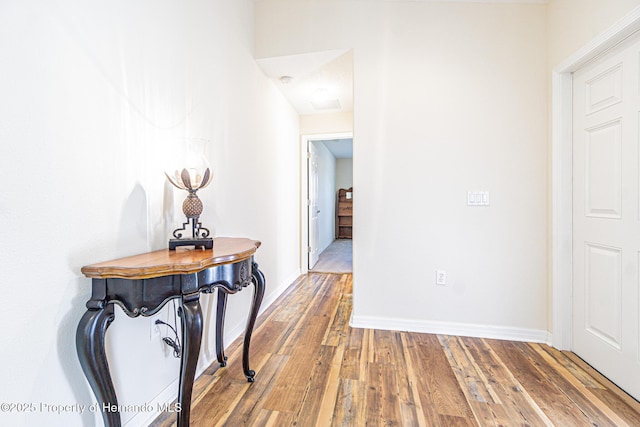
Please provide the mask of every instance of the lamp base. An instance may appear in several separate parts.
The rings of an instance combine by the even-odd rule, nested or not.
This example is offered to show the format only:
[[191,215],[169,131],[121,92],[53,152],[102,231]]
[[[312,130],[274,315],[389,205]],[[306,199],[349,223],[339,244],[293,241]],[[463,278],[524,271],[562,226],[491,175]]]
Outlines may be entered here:
[[174,250],[180,246],[195,246],[195,248],[212,249],[213,247],[213,238],[182,238],[178,239],[169,239],[169,250]]
[[[169,240],[169,249],[172,250],[179,246],[195,246],[196,248],[213,249],[213,239],[209,237],[210,233],[208,229],[202,226],[198,217],[191,217],[187,216],[187,222],[183,223],[183,227],[173,231],[173,235],[175,238]],[[188,225],[190,225],[192,238],[184,237],[182,232],[186,231]]]

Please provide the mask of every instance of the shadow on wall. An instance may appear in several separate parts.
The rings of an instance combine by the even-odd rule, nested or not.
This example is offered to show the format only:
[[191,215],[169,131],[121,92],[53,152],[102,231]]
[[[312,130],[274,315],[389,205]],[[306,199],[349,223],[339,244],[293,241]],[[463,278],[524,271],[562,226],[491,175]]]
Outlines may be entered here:
[[[94,400],[94,394],[87,382],[81,367],[76,350],[76,342],[75,340],[78,323],[86,310],[85,304],[90,297],[89,293],[81,291],[91,289],[87,281],[90,279],[78,278],[76,284],[79,289],[78,294],[72,299],[70,310],[61,318],[58,329],[57,340],[57,351],[60,364],[65,375],[76,402],[80,404],[90,406]],[[82,421],[82,425],[89,426],[95,425],[95,415],[90,411],[84,411],[81,415]],[[46,372],[39,376],[39,378],[47,378]]]
[[147,252],[149,250],[148,227],[148,203],[146,191],[138,182],[134,187],[124,204],[120,218],[120,223],[116,243],[116,252],[124,256]]
[[[91,280],[81,275],[80,270],[86,260],[87,247],[69,258],[69,268],[73,273],[78,275],[74,283],[75,289],[69,293],[76,296],[72,298],[69,310],[62,315],[58,328],[57,345],[57,351],[60,364],[77,403],[89,406],[94,402],[94,395],[87,382],[78,359],[75,340],[78,323],[86,311],[86,303],[91,297]],[[114,250],[118,254],[133,254],[146,252],[148,248],[147,232],[148,228],[147,201],[146,192],[140,184],[136,184],[123,206],[117,235],[110,243],[115,246]],[[95,415],[89,411],[81,413],[82,425],[95,425]],[[88,262],[96,262],[107,261],[102,259],[96,259]],[[42,378],[47,377],[43,373]]]

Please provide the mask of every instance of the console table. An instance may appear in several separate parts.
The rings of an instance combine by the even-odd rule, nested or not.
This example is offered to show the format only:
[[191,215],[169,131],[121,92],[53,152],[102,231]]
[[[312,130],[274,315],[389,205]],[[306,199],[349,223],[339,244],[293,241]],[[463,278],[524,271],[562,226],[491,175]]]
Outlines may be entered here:
[[[129,317],[150,316],[156,313],[171,299],[180,298],[183,347],[180,364],[178,402],[181,408],[177,415],[177,425],[184,427],[189,425],[192,390],[201,342],[203,321],[199,297],[201,292],[209,293],[218,288],[216,320],[216,349],[217,359],[221,366],[225,366],[227,358],[224,354],[223,331],[227,295],[235,293],[252,283],[255,289],[244,337],[243,354],[243,369],[248,381],[254,381],[255,372],[249,368],[249,351],[251,336],[264,293],[265,285],[264,276],[252,258],[261,242],[242,238],[215,238],[213,249],[190,249],[162,250],[82,267],[82,273],[92,280],[92,297],[86,304],[87,310],[79,322],[76,337],[76,346],[81,366],[101,407],[117,408],[118,403],[111,377],[104,347],[106,330],[115,317],[113,306],[117,303]],[[102,410],[105,426],[110,427],[121,425],[120,413],[116,410]]]

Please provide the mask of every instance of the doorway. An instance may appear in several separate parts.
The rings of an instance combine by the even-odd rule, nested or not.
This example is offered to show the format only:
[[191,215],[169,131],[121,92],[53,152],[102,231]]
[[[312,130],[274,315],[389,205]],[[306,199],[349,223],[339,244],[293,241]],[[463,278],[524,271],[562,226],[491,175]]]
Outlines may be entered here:
[[638,346],[640,339],[639,305],[640,237],[639,135],[640,87],[640,38],[634,37],[604,56],[574,72],[573,81],[573,279],[573,337],[572,350],[582,358],[636,398],[640,400],[640,354]]
[[339,188],[346,186],[352,187],[353,141],[351,132],[339,134],[325,134],[302,136],[301,176],[303,180],[301,187],[304,193],[301,198],[303,205],[301,209],[302,216],[301,221],[302,231],[301,265],[303,271],[331,272],[342,273],[351,272],[352,248],[351,239],[336,239],[336,220],[337,196]]
[[[607,289],[601,284],[612,281],[604,277],[604,272],[615,273],[617,267],[624,268],[617,263],[615,245],[587,241],[589,237],[576,246],[576,238],[573,223],[577,210],[585,211],[585,202],[573,199],[574,160],[573,141],[586,147],[593,140],[593,150],[604,143],[601,137],[614,135],[613,122],[605,121],[599,126],[585,126],[577,136],[573,125],[573,76],[587,64],[593,63],[626,40],[640,29],[640,7],[614,26],[556,67],[553,72],[552,89],[553,102],[552,107],[553,126],[552,131],[552,244],[553,315],[552,320],[553,344],[557,349],[574,350],[574,342],[582,338],[576,338],[575,334],[584,334],[578,328],[589,329],[588,335],[601,328],[600,336],[616,334],[609,319],[611,312],[605,316],[602,308],[585,302],[583,288],[581,300],[574,303],[574,276],[578,274],[587,278],[587,293],[593,302],[597,292]],[[639,364],[638,345],[640,338],[636,335],[632,340],[632,363]],[[590,164],[581,156],[576,159],[583,169]],[[589,186],[582,182],[580,191],[588,191]],[[636,330],[640,325],[637,312],[634,322]],[[636,289],[633,304],[640,305]],[[615,170],[615,162],[610,162],[608,172]],[[609,298],[606,304],[609,311],[614,305]],[[588,318],[585,323],[584,310],[598,309],[587,313]],[[574,265],[577,256],[582,266]],[[608,346],[618,337],[610,337]],[[578,316],[581,320],[577,324],[573,321]],[[581,247],[579,253],[574,253],[576,247]],[[594,269],[585,268],[585,259],[587,266],[592,265]],[[574,267],[583,269],[577,274]],[[600,169],[600,172],[607,173],[607,169]],[[604,375],[615,376],[606,371]],[[583,313],[574,313],[581,309]],[[580,106],[584,112],[584,104]]]

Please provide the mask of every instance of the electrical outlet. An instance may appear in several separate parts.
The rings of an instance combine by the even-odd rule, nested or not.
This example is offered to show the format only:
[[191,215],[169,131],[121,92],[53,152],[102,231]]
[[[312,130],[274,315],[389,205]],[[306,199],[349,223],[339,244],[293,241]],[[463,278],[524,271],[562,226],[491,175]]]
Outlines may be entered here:
[[436,273],[436,284],[439,285],[446,285],[446,271],[444,270],[437,270]]
[[162,337],[162,332],[160,328],[161,325],[155,323],[157,319],[160,319],[160,315],[159,313],[155,315],[150,317],[149,318],[150,334],[149,338],[151,342]]

